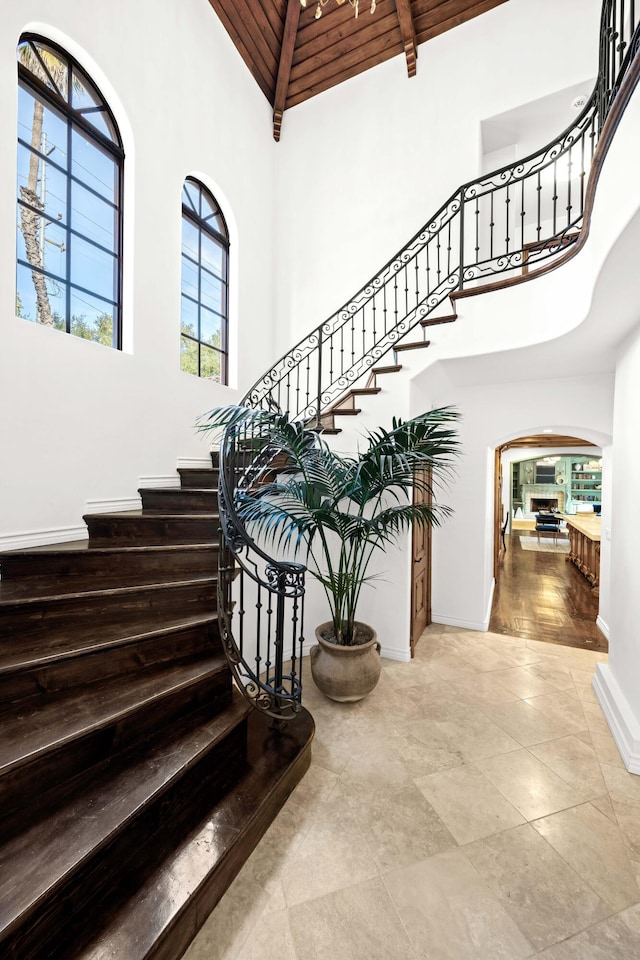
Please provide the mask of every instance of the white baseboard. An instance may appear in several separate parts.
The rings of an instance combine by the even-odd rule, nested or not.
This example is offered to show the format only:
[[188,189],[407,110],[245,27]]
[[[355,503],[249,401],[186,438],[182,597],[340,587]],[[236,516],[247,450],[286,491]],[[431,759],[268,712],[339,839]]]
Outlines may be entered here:
[[88,539],[88,531],[86,526],[83,524],[79,526],[52,528],[44,530],[9,534],[0,536],[0,551],[27,549],[63,542],[70,542]]
[[381,657],[387,659],[403,662],[409,662],[411,659],[411,654],[410,649],[400,650],[396,648],[386,647],[385,645],[381,645]]
[[449,626],[456,626],[462,629],[468,629],[480,632],[488,632],[495,588],[495,579],[491,579],[490,592],[484,620],[482,621],[471,621],[442,614],[432,613],[432,622]]
[[180,477],[176,474],[164,476],[147,476],[139,478],[138,485],[141,488],[180,488]]
[[182,457],[177,459],[177,467],[187,469],[193,468],[200,469],[212,469],[212,461],[210,456],[208,457],[202,458]]
[[596,621],[596,625],[607,641],[609,641],[609,627],[607,623],[598,614]]
[[592,685],[627,770],[631,773],[640,775],[640,724],[618,684],[608,664],[597,663]]
[[120,512],[136,510],[140,510],[142,506],[141,498],[139,496],[130,498],[110,498],[103,500],[87,500],[85,506],[85,513],[87,514]]

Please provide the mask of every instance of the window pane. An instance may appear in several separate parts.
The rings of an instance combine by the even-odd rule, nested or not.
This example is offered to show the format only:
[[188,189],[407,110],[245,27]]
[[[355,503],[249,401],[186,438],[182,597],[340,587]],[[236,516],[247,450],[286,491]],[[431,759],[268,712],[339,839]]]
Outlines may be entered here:
[[102,106],[102,100],[88,80],[81,72],[74,68],[73,70],[72,91],[72,108],[79,111],[83,109],[99,106]]
[[217,205],[213,201],[211,197],[204,191],[202,191],[201,208],[201,215],[204,220],[209,219],[211,216],[216,217],[219,212]]
[[71,173],[80,181],[113,203],[117,203],[117,181],[118,165],[114,158],[107,155],[94,143],[90,141],[74,128],[72,132],[72,158]]
[[66,280],[66,247],[67,233],[58,224],[38,215],[19,205],[18,210],[17,245],[17,257],[31,266],[39,267],[61,278]]
[[199,230],[188,218],[182,217],[182,252],[190,257],[197,262],[199,255]]
[[[49,75],[53,81],[58,92],[65,101],[68,100],[68,67],[66,62],[61,59],[57,52],[42,44],[38,43],[33,43],[46,69],[44,73]],[[31,69],[34,62],[38,60],[34,55],[30,64],[25,64]]]
[[194,338],[198,338],[198,305],[184,296],[181,299],[181,331],[188,334]]
[[224,269],[226,257],[226,252],[219,243],[208,236],[203,231],[202,238],[202,251],[201,255],[203,265],[212,271],[219,277],[226,279]]
[[38,272],[18,264],[17,271],[16,312],[18,316],[33,322],[38,322],[61,330],[65,330],[66,296],[66,286],[63,282],[59,282],[46,277]]
[[[18,61],[31,73],[45,84],[50,89],[66,100],[67,99],[68,77],[67,65],[50,49],[41,45],[26,41],[18,46]],[[39,52],[39,58],[35,51]]]
[[182,259],[182,282],[181,287],[182,293],[186,294],[198,302],[198,268],[183,256]]
[[204,270],[201,270],[201,302],[211,309],[213,309],[220,313],[224,312],[223,304],[224,302],[224,288],[222,282],[211,274]]
[[72,235],[70,240],[71,246],[71,282],[86,288],[92,292],[108,299],[116,301],[116,273],[117,259],[112,255],[104,252],[81,238]]
[[221,349],[222,347],[221,326],[222,322],[219,316],[202,307],[200,319],[201,324],[200,333],[200,339],[202,342]]
[[182,335],[180,349],[180,366],[182,371],[188,373],[199,376],[198,361],[198,343],[183,336]]
[[116,211],[112,206],[72,180],[71,205],[71,227],[86,237],[115,252]]
[[60,167],[67,170],[67,123],[58,113],[20,86],[18,104],[18,137],[35,149],[48,156]]
[[221,383],[222,363],[222,355],[217,351],[205,346],[201,346],[201,353],[200,376],[208,378]]
[[183,186],[183,194],[182,198],[183,204],[195,214],[198,215],[198,190],[193,184],[186,182]]
[[107,304],[97,298],[93,298],[85,294],[71,290],[71,333],[77,336],[100,343],[106,346],[114,346],[115,309],[111,304]]
[[[67,175],[24,146],[18,145],[18,198],[40,209],[45,209],[53,219],[64,222],[66,211]],[[36,183],[35,195],[30,185]]]

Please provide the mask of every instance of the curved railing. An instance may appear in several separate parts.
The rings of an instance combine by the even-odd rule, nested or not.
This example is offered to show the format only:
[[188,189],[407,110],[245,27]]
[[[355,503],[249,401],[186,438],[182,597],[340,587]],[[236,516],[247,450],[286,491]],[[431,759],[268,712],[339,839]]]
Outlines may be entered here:
[[[321,415],[388,351],[453,293],[500,282],[519,282],[552,269],[577,252],[584,239],[597,168],[608,143],[602,133],[615,105],[620,114],[637,79],[640,42],[640,6],[626,0],[604,0],[600,28],[599,72],[595,88],[576,121],[543,149],[461,186],[403,248],[353,298],[284,355],[253,386],[242,401],[245,406],[288,412],[290,416],[321,430]],[[236,492],[249,489],[276,468],[278,451],[270,446],[268,434],[262,428],[227,427],[220,449],[220,514],[226,546],[220,551],[219,602],[224,646],[240,687],[258,708],[278,719],[290,719],[299,708],[301,694],[300,671],[303,638],[304,566],[275,560],[252,540],[233,509]],[[240,579],[234,592],[231,584],[237,573]],[[235,602],[232,627],[232,591]]]

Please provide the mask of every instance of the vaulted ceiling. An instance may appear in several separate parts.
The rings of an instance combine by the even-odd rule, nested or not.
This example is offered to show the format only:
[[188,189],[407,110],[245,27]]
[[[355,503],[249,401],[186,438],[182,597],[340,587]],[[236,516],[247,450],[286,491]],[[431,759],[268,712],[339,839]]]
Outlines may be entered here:
[[[419,45],[507,1],[503,0],[374,0],[360,0],[358,17],[354,16],[353,0],[309,0],[304,9],[299,0],[209,0],[258,84],[273,107],[274,137],[278,141],[284,111],[399,54],[404,53],[409,78],[416,74]],[[318,7],[322,15],[316,18]]]

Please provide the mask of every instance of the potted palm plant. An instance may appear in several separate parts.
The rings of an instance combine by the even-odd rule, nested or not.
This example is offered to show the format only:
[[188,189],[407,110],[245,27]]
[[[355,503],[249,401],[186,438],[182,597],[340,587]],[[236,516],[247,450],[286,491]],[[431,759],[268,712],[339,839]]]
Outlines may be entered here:
[[[318,645],[311,650],[312,675],[317,686],[330,698],[343,701],[359,700],[373,689],[380,675],[379,645],[373,628],[355,619],[363,586],[370,580],[369,565],[374,553],[395,541],[414,524],[439,525],[451,509],[434,502],[433,491],[447,477],[459,447],[454,425],[460,415],[450,407],[437,408],[407,421],[394,420],[391,430],[380,429],[365,436],[366,448],[354,456],[342,456],[331,449],[320,434],[278,412],[237,407],[215,408],[201,419],[202,428],[232,427],[259,449],[262,465],[278,461],[277,475],[266,482],[257,480],[234,493],[235,510],[254,540],[303,557],[309,573],[323,586],[331,618],[316,629]],[[413,489],[421,487],[428,495],[413,503]]]

